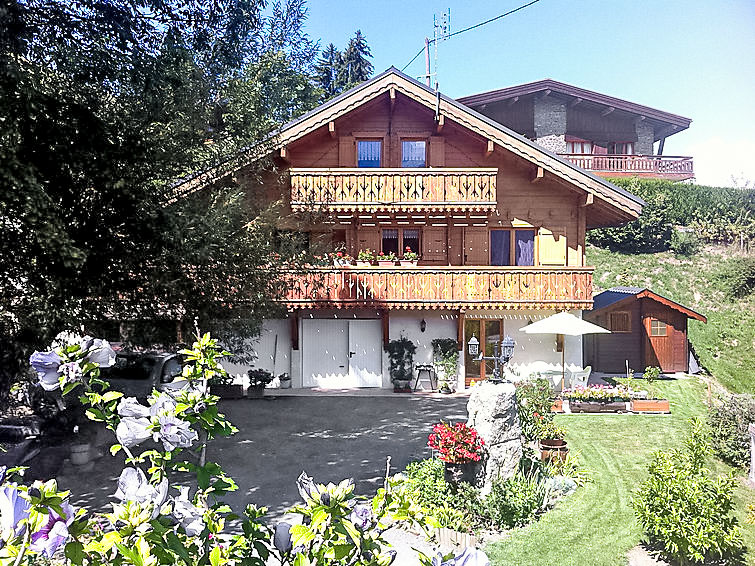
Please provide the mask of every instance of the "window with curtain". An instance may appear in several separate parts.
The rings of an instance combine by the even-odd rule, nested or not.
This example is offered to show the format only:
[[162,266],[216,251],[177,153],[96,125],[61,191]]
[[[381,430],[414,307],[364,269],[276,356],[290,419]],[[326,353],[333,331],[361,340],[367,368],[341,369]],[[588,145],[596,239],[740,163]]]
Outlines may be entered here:
[[382,142],[378,140],[357,140],[357,163],[359,168],[372,168],[381,167]]
[[382,229],[382,244],[381,251],[385,254],[392,252],[397,255],[400,255],[399,250],[399,229]]
[[414,141],[402,141],[402,158],[401,167],[426,167],[426,142],[423,140],[418,140]]
[[534,266],[534,245],[535,231],[531,229],[517,230],[498,229],[490,231],[490,259],[491,265],[504,266]]
[[615,155],[634,155],[634,146],[633,142],[610,142],[607,148],[608,154]]
[[510,230],[492,230],[490,233],[490,251],[491,265],[500,266],[506,266],[511,265],[510,256]]
[[534,240],[535,234],[534,230],[515,230],[515,265],[520,266],[534,266]]
[[586,141],[566,141],[566,152],[570,154],[592,154],[592,142]]
[[403,239],[401,251],[401,256],[405,252],[407,247],[414,253],[420,254],[420,229],[403,229]]

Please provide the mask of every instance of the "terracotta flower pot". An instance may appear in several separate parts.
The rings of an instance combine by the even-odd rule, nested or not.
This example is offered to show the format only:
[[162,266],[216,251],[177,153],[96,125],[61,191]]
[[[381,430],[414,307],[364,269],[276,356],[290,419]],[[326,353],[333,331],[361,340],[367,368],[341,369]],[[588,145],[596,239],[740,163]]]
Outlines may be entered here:
[[569,450],[566,440],[560,439],[543,439],[539,441],[541,457],[541,461],[547,462],[556,459],[563,461],[565,460]]

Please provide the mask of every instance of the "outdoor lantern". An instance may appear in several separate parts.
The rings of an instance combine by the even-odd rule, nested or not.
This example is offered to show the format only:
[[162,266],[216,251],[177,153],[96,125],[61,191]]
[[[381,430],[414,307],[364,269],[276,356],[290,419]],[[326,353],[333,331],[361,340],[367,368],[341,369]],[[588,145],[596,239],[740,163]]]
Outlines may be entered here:
[[427,324],[424,318],[423,318],[420,323],[420,331],[424,333],[426,329]]
[[504,339],[501,344],[501,356],[505,363],[509,362],[513,356],[514,352],[514,348],[516,343],[511,337],[507,335]]
[[468,342],[468,351],[469,355],[473,357],[479,355],[479,340],[473,335]]

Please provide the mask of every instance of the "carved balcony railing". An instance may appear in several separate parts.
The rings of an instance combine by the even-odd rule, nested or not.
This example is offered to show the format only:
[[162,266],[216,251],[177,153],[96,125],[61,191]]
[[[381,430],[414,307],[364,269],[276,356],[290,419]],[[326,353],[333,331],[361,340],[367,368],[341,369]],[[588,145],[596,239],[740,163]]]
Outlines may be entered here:
[[341,267],[313,268],[303,273],[290,272],[285,302],[290,309],[313,308],[347,308],[374,307],[388,309],[496,309],[537,308],[592,309],[592,267],[541,268],[537,267],[431,267],[422,267]]
[[302,210],[323,206],[332,211],[393,210],[399,211],[420,210],[444,210],[485,211],[495,209],[497,196],[496,187],[497,168],[359,168],[311,169],[291,168],[290,173],[292,210]]
[[564,158],[584,169],[605,176],[633,176],[659,178],[675,180],[682,180],[694,178],[693,162],[692,157],[647,155],[605,155],[583,154],[559,154]]

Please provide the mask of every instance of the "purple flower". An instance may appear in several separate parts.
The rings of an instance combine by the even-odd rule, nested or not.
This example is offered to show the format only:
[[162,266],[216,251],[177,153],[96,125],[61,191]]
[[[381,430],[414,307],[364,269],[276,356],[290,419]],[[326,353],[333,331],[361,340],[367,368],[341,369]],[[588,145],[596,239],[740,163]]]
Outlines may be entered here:
[[273,543],[276,549],[284,553],[292,551],[292,542],[290,530],[292,526],[290,523],[283,521],[276,525],[273,538]]
[[30,357],[30,364],[37,373],[40,380],[40,385],[47,391],[57,390],[60,386],[59,378],[61,374],[59,369],[62,361],[59,355],[53,351],[44,352],[36,351]]
[[150,408],[142,405],[133,397],[125,398],[125,397],[120,400],[117,409],[118,415],[122,417],[129,417],[146,418],[150,416]]
[[198,435],[196,431],[192,429],[189,423],[171,415],[167,415],[158,417],[159,428],[153,435],[155,440],[160,440],[163,444],[165,451],[171,451],[177,448],[186,448],[191,447],[192,443],[198,439]]
[[354,506],[353,510],[349,516],[349,520],[360,530],[365,530],[372,523],[373,517],[372,507],[368,504],[361,503]]
[[176,401],[170,396],[166,394],[159,394],[151,396],[149,400],[150,404],[149,412],[151,417],[157,417],[167,415],[174,415],[176,408]]
[[81,349],[88,352],[85,357],[88,362],[96,364],[102,368],[111,367],[115,362],[115,353],[110,346],[108,341],[100,339],[94,339],[86,335],[80,343]]
[[74,520],[75,511],[68,503],[61,503],[61,509],[64,514],[60,515],[55,511],[49,508],[48,523],[37,532],[32,534],[30,548],[34,551],[41,554],[46,557],[51,558],[57,549],[66,542],[69,536],[68,528]]
[[140,469],[126,466],[119,477],[117,490],[114,496],[118,498],[121,502],[130,501],[141,505],[148,504],[153,504],[152,519],[156,518],[160,511],[160,509],[167,499],[168,485],[168,481],[165,477],[157,486],[152,485],[146,478],[145,473]]
[[151,424],[148,418],[134,418],[126,417],[120,421],[116,428],[116,435],[119,443],[127,448],[134,447],[150,437],[152,434],[150,427]]
[[187,536],[192,537],[198,536],[204,529],[205,525],[203,519],[204,511],[193,504],[188,497],[188,487],[181,487],[180,497],[174,498],[174,502],[173,517],[184,529]]
[[[4,546],[5,542],[10,540],[22,534],[25,529],[25,525],[18,529],[18,523],[29,517],[30,505],[29,501],[20,496],[20,495],[14,483],[0,488],[0,549]],[[3,467],[2,472],[4,476],[5,468]]]

